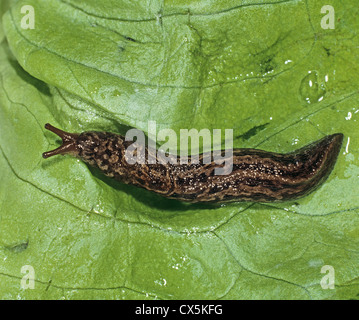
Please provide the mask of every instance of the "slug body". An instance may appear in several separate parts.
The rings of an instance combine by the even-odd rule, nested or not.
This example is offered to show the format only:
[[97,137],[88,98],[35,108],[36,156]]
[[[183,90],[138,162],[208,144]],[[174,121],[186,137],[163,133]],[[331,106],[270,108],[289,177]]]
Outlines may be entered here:
[[342,144],[343,134],[339,133],[327,136],[294,152],[282,154],[253,149],[233,149],[233,167],[231,172],[226,175],[214,175],[214,169],[223,166],[212,161],[205,164],[203,160],[206,154],[199,155],[199,163],[180,164],[179,160],[175,163],[162,163],[158,157],[157,151],[142,145],[146,159],[154,158],[156,163],[150,164],[147,159],[142,163],[129,164],[125,157],[126,150],[134,141],[128,141],[122,136],[106,132],[86,132],[79,134],[68,133],[47,124],[45,128],[53,132],[62,138],[63,144],[58,148],[43,154],[44,159],[59,154],[70,154],[99,169],[106,175],[124,183],[138,186],[157,193],[168,198],[191,202],[216,202],[239,201],[270,202],[292,200],[303,196],[314,190],[328,177],[334,166]]

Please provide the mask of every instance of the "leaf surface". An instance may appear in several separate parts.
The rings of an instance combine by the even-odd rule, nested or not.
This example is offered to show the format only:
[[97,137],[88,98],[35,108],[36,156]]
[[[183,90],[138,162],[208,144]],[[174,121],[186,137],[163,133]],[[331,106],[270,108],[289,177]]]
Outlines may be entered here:
[[[3,2],[0,13],[5,13],[0,31],[0,246],[0,297],[4,299],[272,299],[354,299],[359,291],[359,217],[358,180],[359,176],[358,129],[359,114],[358,97],[358,8],[354,0],[332,1],[336,16],[335,30],[321,29],[321,5],[313,0],[251,1],[139,1],[29,0]],[[312,194],[297,201],[277,204],[234,203],[225,205],[187,204],[162,198],[147,191],[114,182],[77,160],[67,156],[42,160],[41,153],[58,145],[59,141],[42,127],[47,121],[68,131],[107,130],[123,134],[132,126],[147,132],[148,120],[156,121],[157,129],[170,128],[179,133],[182,128],[234,129],[234,147],[254,147],[277,152],[290,152],[330,133],[341,132],[345,135],[344,144],[334,170],[325,184]],[[323,290],[320,284],[323,275],[320,270],[325,264],[335,268],[335,290]],[[21,289],[21,267],[30,264],[35,270],[35,289]],[[23,5],[33,5],[35,12],[35,29],[22,29]]]

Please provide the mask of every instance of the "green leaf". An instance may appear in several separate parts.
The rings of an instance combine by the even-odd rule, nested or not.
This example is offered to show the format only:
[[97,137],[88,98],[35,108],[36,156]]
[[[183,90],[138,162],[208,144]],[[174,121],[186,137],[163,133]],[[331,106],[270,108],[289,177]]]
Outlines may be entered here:
[[[242,1],[153,1],[149,3],[141,1],[28,0],[24,1],[5,1],[0,7],[0,15],[7,10],[0,35],[0,299],[321,299],[347,299],[357,297],[359,290],[359,198],[357,194],[359,173],[358,40],[358,8],[354,0],[330,1],[335,10],[335,29],[321,29],[321,4],[314,0]],[[234,147],[255,147],[271,151],[289,152],[330,133],[344,132],[344,144],[334,170],[327,181],[317,191],[297,201],[279,204],[235,203],[223,205],[187,204],[162,198],[147,191],[118,183],[103,176],[80,161],[67,156],[42,160],[41,153],[59,145],[59,141],[42,127],[47,121],[68,131],[105,130],[123,133],[131,126],[146,131],[148,120],[156,121],[158,130],[168,128],[177,131],[188,128],[234,129]],[[35,289],[21,289],[22,266],[31,265],[35,273]],[[335,269],[335,289],[323,289],[321,268],[327,264]],[[35,11],[35,29],[22,29],[23,5],[32,5]]]

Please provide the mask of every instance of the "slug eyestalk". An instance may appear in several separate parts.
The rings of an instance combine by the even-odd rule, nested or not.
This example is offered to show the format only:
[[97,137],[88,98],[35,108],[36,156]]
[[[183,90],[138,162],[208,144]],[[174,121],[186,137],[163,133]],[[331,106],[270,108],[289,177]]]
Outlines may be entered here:
[[59,136],[62,140],[62,145],[59,147],[53,150],[46,152],[42,154],[42,157],[46,159],[53,156],[57,155],[62,154],[76,153],[77,149],[77,140],[79,136],[79,134],[69,133],[61,130],[55,127],[48,123],[46,123],[45,128],[46,129],[54,133]]

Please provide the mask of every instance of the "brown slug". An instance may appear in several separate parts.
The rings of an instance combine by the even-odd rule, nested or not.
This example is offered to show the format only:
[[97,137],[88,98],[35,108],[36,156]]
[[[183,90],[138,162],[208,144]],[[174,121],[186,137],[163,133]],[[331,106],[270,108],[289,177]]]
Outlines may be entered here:
[[165,197],[190,202],[216,202],[239,201],[268,202],[292,200],[303,196],[311,192],[327,179],[334,166],[343,141],[343,134],[339,133],[329,135],[300,149],[286,154],[282,154],[254,149],[245,148],[233,150],[233,164],[232,171],[225,175],[214,175],[214,169],[222,166],[213,161],[204,163],[203,159],[209,154],[199,154],[199,163],[180,164],[180,162],[163,164],[158,157],[156,150],[143,146],[147,159],[154,157],[156,161],[151,163],[147,160],[141,163],[129,164],[125,157],[126,150],[134,141],[126,141],[124,136],[106,132],[85,132],[78,134],[65,132],[46,123],[45,128],[58,135],[64,143],[58,148],[43,154],[44,159],[59,154],[70,154],[99,169],[106,175],[124,183],[134,185],[157,193]]

